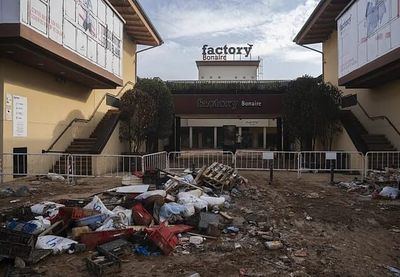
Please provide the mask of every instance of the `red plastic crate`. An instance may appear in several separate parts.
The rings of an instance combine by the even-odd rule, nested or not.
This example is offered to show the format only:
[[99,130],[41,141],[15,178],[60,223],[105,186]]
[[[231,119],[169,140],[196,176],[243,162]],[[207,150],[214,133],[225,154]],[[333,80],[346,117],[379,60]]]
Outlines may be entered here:
[[178,239],[175,234],[170,231],[167,227],[161,227],[161,228],[154,230],[150,231],[149,238],[156,246],[160,248],[162,252],[166,255],[169,255],[176,247],[178,243]]
[[182,225],[176,225],[170,227],[162,224],[156,227],[148,228],[147,227],[146,231],[149,235],[150,240],[161,249],[164,254],[168,255],[173,252],[177,245],[179,241],[176,235],[180,233],[186,232],[192,230],[193,228],[192,226]]
[[153,219],[153,218],[149,212],[145,209],[141,203],[136,203],[132,208],[132,216],[134,221],[136,225],[148,226],[152,223]]
[[88,250],[93,250],[96,246],[115,240],[119,238],[124,238],[128,237],[132,235],[136,232],[134,229],[130,228],[126,229],[116,230],[102,231],[85,233],[81,235],[80,240],[81,243],[85,244]]

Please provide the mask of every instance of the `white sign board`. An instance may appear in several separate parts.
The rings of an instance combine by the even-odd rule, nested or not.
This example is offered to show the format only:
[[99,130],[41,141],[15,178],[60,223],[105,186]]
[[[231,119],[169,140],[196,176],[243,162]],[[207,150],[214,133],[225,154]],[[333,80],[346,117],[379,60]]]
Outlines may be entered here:
[[337,160],[337,152],[326,152],[326,160]]
[[263,157],[262,155],[263,160],[274,160],[274,152],[263,152]]
[[16,137],[27,137],[27,98],[21,96],[13,95],[13,136]]
[[337,20],[338,38],[338,54],[339,64],[338,73],[340,78],[358,69],[366,64],[371,62],[400,46],[400,0],[358,0]]

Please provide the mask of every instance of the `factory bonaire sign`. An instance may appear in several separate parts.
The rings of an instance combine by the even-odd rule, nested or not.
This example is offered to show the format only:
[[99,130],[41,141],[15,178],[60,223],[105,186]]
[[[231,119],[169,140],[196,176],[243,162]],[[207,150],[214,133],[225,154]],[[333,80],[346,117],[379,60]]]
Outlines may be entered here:
[[239,107],[262,107],[262,102],[258,101],[232,100],[211,99],[200,98],[197,101],[197,108],[206,108],[210,109],[219,108],[230,109],[235,110]]
[[212,95],[208,94],[177,94],[173,95],[176,114],[223,114],[281,114],[282,98],[281,94],[237,94],[233,95],[219,94]]
[[235,57],[236,55],[241,57],[248,58],[251,54],[251,53],[253,46],[252,44],[247,44],[247,46],[230,46],[226,45],[217,47],[212,47],[208,45],[204,44],[202,48],[202,56],[203,60],[208,61],[215,61],[226,60],[229,55]]

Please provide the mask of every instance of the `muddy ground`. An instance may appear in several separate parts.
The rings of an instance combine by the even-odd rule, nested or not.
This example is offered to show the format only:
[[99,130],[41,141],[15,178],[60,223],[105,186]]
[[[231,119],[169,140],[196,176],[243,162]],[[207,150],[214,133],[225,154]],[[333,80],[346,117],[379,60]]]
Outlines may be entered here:
[[[121,273],[114,276],[188,276],[196,271],[201,276],[393,276],[386,266],[400,267],[400,205],[399,201],[372,200],[356,193],[350,193],[329,184],[329,176],[324,174],[305,174],[298,180],[295,173],[285,173],[277,174],[273,183],[269,185],[267,173],[251,172],[241,172],[249,181],[249,185],[241,189],[241,195],[232,199],[233,206],[226,211],[235,218],[234,224],[241,229],[238,235],[223,235],[216,241],[208,240],[199,248],[192,246],[178,247],[172,256],[144,257],[132,254],[124,259]],[[34,194],[28,197],[0,199],[1,211],[29,203],[36,203],[40,200],[55,200],[59,199],[85,197],[119,184],[121,180],[115,179],[96,180],[91,179],[72,187],[57,183],[48,183],[32,186]],[[46,276],[89,276],[82,259],[91,253],[87,252],[83,254],[52,256],[34,266]],[[266,249],[264,242],[270,238],[279,239],[285,244],[283,249],[274,251]],[[352,176],[337,176],[343,180],[351,180]],[[30,182],[15,182],[15,186]],[[14,199],[21,199],[16,203],[9,203]],[[4,271],[4,262],[0,267]]]

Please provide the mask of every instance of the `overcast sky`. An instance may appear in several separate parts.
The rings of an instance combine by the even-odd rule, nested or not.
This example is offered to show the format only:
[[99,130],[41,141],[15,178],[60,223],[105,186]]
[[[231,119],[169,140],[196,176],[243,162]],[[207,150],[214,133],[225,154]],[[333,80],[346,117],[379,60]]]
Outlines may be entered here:
[[[253,58],[259,56],[263,59],[264,72],[263,79],[271,80],[280,79],[291,79],[305,74],[316,76],[321,75],[321,55],[296,45],[291,41],[300,29],[319,1],[315,0],[140,0],[141,4],[164,40],[164,44],[160,47],[138,54],[138,77],[159,77],[165,80],[197,80],[197,71],[195,60],[201,60],[202,46],[206,44],[214,47],[228,45],[236,46],[240,45],[255,44],[252,53]],[[314,45],[313,47],[320,49],[320,45]]]

